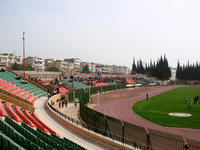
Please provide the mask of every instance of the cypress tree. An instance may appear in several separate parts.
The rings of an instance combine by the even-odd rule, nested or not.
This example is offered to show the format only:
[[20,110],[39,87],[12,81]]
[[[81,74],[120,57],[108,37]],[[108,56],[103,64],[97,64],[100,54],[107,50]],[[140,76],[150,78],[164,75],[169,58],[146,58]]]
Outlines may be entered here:
[[136,66],[135,62],[135,58],[133,58],[133,62],[132,67],[131,74],[135,74],[137,69]]
[[156,74],[157,72],[156,77],[161,80],[163,80],[161,81],[168,80],[171,76],[171,71],[168,65],[168,62],[165,56],[164,57],[163,59],[162,56],[161,56],[156,65]]

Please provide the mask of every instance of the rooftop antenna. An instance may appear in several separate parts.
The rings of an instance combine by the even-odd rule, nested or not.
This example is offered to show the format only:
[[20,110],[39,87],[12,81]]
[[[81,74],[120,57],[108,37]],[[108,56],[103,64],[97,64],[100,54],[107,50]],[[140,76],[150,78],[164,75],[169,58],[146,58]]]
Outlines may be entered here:
[[24,75],[24,79],[25,77],[25,32],[23,32],[23,39],[22,37],[23,41],[23,61]]

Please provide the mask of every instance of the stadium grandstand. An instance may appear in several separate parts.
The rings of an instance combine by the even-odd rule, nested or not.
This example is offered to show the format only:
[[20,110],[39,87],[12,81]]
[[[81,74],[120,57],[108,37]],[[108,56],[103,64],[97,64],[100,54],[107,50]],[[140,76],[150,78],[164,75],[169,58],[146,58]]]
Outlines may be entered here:
[[[86,139],[74,132],[70,131],[60,123],[53,117],[47,113],[45,109],[48,98],[51,100],[58,95],[54,104],[59,101],[63,95],[66,95],[69,91],[60,85],[54,84],[53,87],[58,90],[48,95],[49,90],[44,88],[46,86],[41,86],[42,83],[46,83],[53,84],[48,80],[40,80],[39,84],[35,82],[31,81],[23,77],[18,75],[11,71],[6,71],[5,68],[1,68],[0,75],[0,127],[1,131],[0,134],[0,149],[6,150],[13,149],[32,149],[36,150],[45,149],[72,149],[76,150],[87,149],[112,149],[111,146],[107,146],[99,144],[92,140]],[[88,88],[88,85],[78,81],[75,84],[76,89],[81,89]],[[47,107],[52,109],[53,111],[54,109],[51,105]],[[42,116],[40,110],[42,110],[44,114]],[[73,125],[73,122],[70,123]],[[82,130],[84,131],[81,125]],[[46,118],[48,115],[48,119]],[[81,132],[81,130],[77,131]]]
[[129,87],[128,84],[138,84],[143,77],[139,75],[93,74],[75,74],[67,78],[51,80],[47,79],[39,79],[37,82],[32,80],[27,79],[9,70],[5,70],[5,68],[1,68],[0,71],[0,149],[5,150],[21,149],[40,150],[45,149],[66,150],[80,150],[84,149],[93,150],[125,149],[144,150],[198,150],[200,147],[199,141],[178,135],[140,126],[123,121],[105,114],[99,111],[99,104],[97,110],[91,108],[96,105],[94,105],[92,100],[94,95],[99,102],[99,94],[105,94],[109,91],[119,92],[123,93],[124,89]]

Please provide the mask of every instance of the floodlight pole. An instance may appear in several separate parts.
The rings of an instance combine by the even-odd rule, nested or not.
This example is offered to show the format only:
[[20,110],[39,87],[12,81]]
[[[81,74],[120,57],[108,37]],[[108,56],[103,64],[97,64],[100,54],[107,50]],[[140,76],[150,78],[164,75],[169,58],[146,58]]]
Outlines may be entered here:
[[25,32],[23,32],[23,39],[22,37],[23,41],[23,61],[24,75],[24,79],[25,77],[25,39],[24,35],[25,37]]

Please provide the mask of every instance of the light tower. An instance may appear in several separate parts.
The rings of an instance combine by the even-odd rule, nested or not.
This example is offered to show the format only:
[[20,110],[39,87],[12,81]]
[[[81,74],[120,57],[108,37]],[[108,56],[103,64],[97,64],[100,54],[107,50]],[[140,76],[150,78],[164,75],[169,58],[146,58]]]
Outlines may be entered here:
[[23,63],[24,75],[24,79],[25,77],[25,39],[24,35],[25,37],[25,32],[23,32],[23,38],[22,36],[23,42]]

